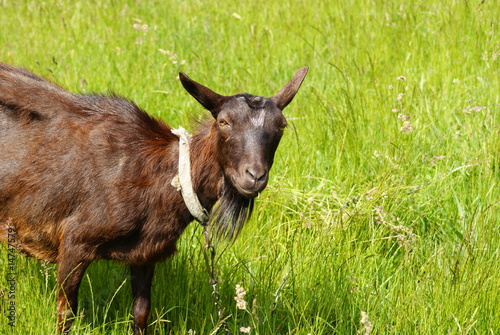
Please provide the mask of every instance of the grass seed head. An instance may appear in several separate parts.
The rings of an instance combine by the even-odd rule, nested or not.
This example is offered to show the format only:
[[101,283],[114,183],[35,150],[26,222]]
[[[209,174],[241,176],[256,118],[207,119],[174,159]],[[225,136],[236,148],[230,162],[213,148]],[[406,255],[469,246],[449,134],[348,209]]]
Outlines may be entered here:
[[236,295],[234,298],[236,302],[236,307],[241,310],[245,310],[247,307],[247,303],[244,298],[246,294],[246,293],[245,289],[241,286],[240,285],[236,285]]
[[251,327],[240,327],[239,331],[242,333],[246,334],[250,334],[251,331]]
[[363,328],[356,333],[366,335],[371,334],[373,327],[372,323],[369,319],[369,317],[367,313],[363,311],[361,311],[361,318],[360,322],[363,326]]

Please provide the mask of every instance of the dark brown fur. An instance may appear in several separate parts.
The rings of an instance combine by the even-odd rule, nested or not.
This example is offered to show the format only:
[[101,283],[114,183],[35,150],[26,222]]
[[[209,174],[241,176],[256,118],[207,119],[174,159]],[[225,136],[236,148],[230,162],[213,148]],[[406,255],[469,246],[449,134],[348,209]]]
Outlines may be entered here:
[[[58,264],[58,311],[59,331],[67,332],[76,313],[78,288],[85,270],[92,261],[99,259],[119,260],[130,266],[134,301],[134,334],[145,334],[150,303],[150,290],[155,264],[176,252],[176,241],[193,218],[185,206],[182,196],[171,184],[178,167],[178,139],[164,122],[153,118],[128,100],[115,96],[73,94],[27,71],[0,63],[0,234],[0,240],[7,241],[7,223],[15,228],[20,248],[29,255]],[[222,235],[234,238],[252,210],[254,197],[264,189],[285,121],[280,112],[293,98],[308,70],[303,67],[279,93],[269,99],[250,95],[222,96],[180,74],[181,81],[187,91],[212,113],[214,118],[194,135],[190,152],[192,168],[193,188],[207,211],[213,209],[210,224]],[[255,117],[261,111],[262,123]]]

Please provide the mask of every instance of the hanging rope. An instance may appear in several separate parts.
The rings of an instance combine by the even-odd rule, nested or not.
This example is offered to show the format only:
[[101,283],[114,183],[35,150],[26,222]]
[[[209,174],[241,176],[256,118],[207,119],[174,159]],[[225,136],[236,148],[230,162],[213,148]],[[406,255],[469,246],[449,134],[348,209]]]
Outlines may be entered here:
[[172,179],[172,184],[182,195],[185,203],[190,213],[204,228],[203,232],[205,240],[205,245],[203,248],[203,253],[207,272],[209,276],[209,283],[212,288],[212,299],[217,310],[218,322],[216,327],[211,335],[216,333],[221,327],[227,335],[233,335],[227,326],[226,321],[232,315],[224,316],[224,309],[220,301],[220,294],[217,289],[218,281],[215,266],[215,261],[216,253],[215,248],[211,242],[210,234],[206,226],[209,219],[209,216],[205,208],[203,208],[192,186],[190,160],[189,153],[191,136],[184,128],[180,127],[177,129],[173,129],[172,132],[179,137],[179,174]]
[[218,320],[218,324],[215,330],[212,334],[216,333],[218,329],[222,328],[227,335],[232,335],[232,333],[227,326],[226,320],[232,315],[224,316],[224,309],[220,301],[220,294],[217,288],[218,283],[216,270],[215,267],[215,263],[216,253],[214,245],[211,242],[210,233],[205,226],[203,233],[205,240],[205,245],[203,248],[203,253],[205,261],[206,269],[209,276],[209,283],[212,288],[212,293],[211,293],[214,304],[217,311]]

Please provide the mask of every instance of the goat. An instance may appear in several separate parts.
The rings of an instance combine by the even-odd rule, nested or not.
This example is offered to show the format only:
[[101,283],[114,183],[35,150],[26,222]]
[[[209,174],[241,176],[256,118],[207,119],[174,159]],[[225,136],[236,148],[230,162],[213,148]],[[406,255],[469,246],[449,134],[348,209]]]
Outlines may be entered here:
[[[214,117],[201,125],[190,140],[185,134],[175,134],[166,123],[149,115],[130,101],[116,95],[74,94],[26,70],[0,63],[0,240],[7,242],[8,231],[15,231],[19,249],[27,255],[58,264],[57,273],[58,331],[67,334],[77,311],[77,298],[79,286],[85,271],[92,261],[101,259],[118,261],[130,266],[133,301],[134,335],[145,334],[150,307],[150,293],[155,264],[176,252],[176,242],[188,224],[195,219],[206,221],[207,215],[198,216],[196,209],[209,213],[208,225],[221,236],[234,239],[252,212],[255,197],[266,187],[275,153],[287,123],[282,111],[293,99],[309,69],[305,66],[274,96],[266,98],[245,93],[228,96],[220,95],[180,73],[179,78],[183,86]],[[178,159],[183,155],[191,169],[187,172]],[[189,196],[184,193],[190,193],[197,205],[190,205]],[[180,191],[175,179],[181,179]],[[189,151],[181,148],[190,143]]]

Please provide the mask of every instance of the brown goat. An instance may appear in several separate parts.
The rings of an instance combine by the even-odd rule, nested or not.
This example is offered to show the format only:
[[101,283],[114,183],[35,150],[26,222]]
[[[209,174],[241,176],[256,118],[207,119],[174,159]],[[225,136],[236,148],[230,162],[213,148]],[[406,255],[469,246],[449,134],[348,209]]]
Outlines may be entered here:
[[[71,93],[25,70],[0,63],[0,240],[7,241],[7,231],[15,230],[19,249],[31,256],[58,264],[58,331],[67,333],[76,314],[78,289],[85,271],[91,262],[98,259],[117,260],[130,266],[133,297],[134,335],[145,334],[150,306],[150,292],[155,263],[168,257],[176,251],[176,242],[188,224],[194,219],[181,193],[172,183],[178,173],[179,161],[179,139],[165,123],[150,116],[130,101],[114,95],[79,95]],[[254,199],[266,186],[274,155],[287,122],[281,111],[292,101],[309,68],[303,66],[283,89],[270,99],[245,93],[224,97],[180,73],[180,80],[185,89],[202,105],[212,113],[213,120],[204,124],[192,138],[188,156],[191,164],[192,188],[203,208],[211,212],[208,225],[222,236],[234,238],[251,213]]]

